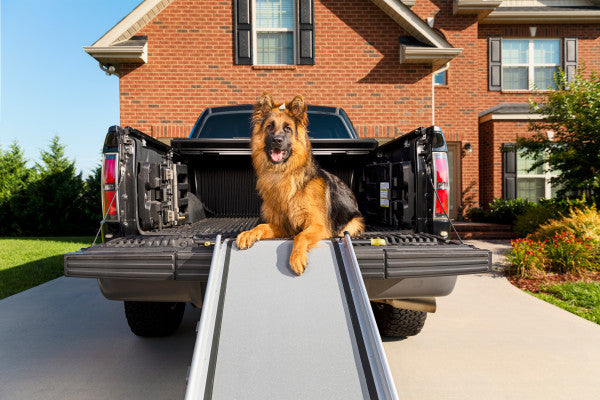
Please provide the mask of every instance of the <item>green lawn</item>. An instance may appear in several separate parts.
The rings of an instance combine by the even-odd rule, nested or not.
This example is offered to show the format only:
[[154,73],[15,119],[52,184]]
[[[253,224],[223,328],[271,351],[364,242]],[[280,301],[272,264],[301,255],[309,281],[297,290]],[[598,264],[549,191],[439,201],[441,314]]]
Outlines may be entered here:
[[63,272],[63,253],[74,251],[90,245],[93,241],[93,237],[55,237],[53,238],[0,238],[0,299],[4,298],[61,276]]
[[600,282],[575,282],[542,287],[543,292],[538,293],[533,295],[539,298],[598,324],[600,324]]

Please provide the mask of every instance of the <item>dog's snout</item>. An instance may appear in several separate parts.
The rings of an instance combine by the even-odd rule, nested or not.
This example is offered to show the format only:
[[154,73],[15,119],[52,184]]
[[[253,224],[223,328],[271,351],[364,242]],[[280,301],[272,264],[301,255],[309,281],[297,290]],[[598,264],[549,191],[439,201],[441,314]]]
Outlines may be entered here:
[[274,135],[272,138],[273,143],[279,145],[283,144],[285,140],[285,137],[282,135]]

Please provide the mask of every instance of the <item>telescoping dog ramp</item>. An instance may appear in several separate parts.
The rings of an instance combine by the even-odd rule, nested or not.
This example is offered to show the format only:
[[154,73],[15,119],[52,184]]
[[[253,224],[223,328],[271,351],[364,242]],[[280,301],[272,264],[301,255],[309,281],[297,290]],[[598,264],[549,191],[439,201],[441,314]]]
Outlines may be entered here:
[[349,236],[338,240],[323,241],[308,254],[308,266],[302,277],[291,273],[288,262],[293,242],[282,240],[259,241],[249,250],[239,250],[233,241],[216,240],[209,278],[186,393],[186,400],[279,399],[398,399],[396,391]]

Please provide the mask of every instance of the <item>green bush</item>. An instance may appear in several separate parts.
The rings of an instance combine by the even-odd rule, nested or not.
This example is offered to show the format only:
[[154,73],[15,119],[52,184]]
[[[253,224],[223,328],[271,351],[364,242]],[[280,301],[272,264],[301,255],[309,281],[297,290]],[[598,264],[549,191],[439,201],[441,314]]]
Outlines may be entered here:
[[557,219],[550,220],[546,223],[540,226],[536,232],[532,236],[533,239],[542,240],[546,240],[562,233],[571,233],[577,238],[582,239],[591,238],[592,240],[600,242],[600,214],[595,205],[590,206],[584,206],[581,208],[572,208],[567,216]]
[[544,240],[534,240],[530,238],[511,240],[511,250],[507,256],[508,266],[505,271],[509,275],[528,278],[535,278],[546,273],[576,273],[583,274],[587,271],[600,271],[600,242],[589,238],[578,238],[570,232],[565,232]]
[[58,137],[53,137],[48,150],[40,152],[42,161],[32,168],[26,167],[26,160],[17,144],[13,144],[9,151],[4,152],[0,149],[0,189],[0,236],[38,236],[93,235],[101,218],[101,209],[99,171],[85,181],[80,173],[76,173],[74,161],[69,160],[65,154],[65,146],[61,144]]
[[571,273],[582,272],[586,270],[598,270],[598,262],[600,259],[598,250],[599,250],[598,242],[589,238],[577,238],[571,231],[557,234],[549,240],[545,240],[545,255],[548,261],[547,270],[557,273]]
[[513,226],[513,230],[519,237],[524,237],[537,231],[539,227],[554,219],[561,218],[569,213],[570,209],[581,209],[587,207],[585,198],[573,200],[567,199],[559,199],[554,198],[550,199],[540,199],[539,204],[532,204],[524,214],[517,216]]
[[519,198],[513,200],[509,200],[500,198],[495,198],[488,206],[489,210],[485,210],[480,208],[471,208],[466,213],[466,218],[471,221],[476,222],[485,222],[505,224],[512,224],[518,216],[523,214],[536,204],[527,200]]
[[524,239],[518,239],[511,241],[512,251],[507,254],[506,258],[510,263],[505,270],[508,275],[529,278],[534,278],[544,274],[545,268],[547,262],[544,250],[545,248],[545,243],[526,238]]

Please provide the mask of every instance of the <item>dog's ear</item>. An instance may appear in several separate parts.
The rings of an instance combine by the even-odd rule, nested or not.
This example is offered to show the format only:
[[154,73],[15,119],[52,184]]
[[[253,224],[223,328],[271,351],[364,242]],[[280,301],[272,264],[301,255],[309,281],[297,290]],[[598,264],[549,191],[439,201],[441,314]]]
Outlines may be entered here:
[[255,106],[253,117],[254,123],[260,125],[262,122],[275,106],[273,99],[270,93],[264,92],[258,101]]
[[305,103],[302,95],[297,95],[293,100],[289,102],[287,106],[289,110],[296,120],[304,126],[306,127],[308,122],[306,113],[307,107]]

